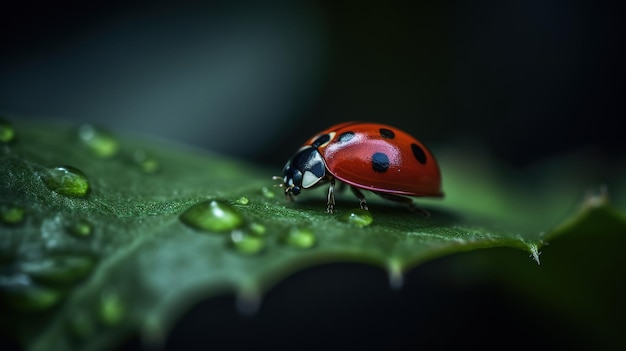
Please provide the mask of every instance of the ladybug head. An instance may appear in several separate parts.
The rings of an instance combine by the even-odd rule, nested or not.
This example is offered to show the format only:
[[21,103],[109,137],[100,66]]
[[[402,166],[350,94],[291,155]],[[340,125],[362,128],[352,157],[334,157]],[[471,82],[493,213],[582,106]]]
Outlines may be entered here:
[[[300,194],[301,190],[313,187],[321,180],[325,177],[325,172],[326,168],[324,160],[318,150],[310,146],[306,146],[297,152],[286,164],[283,170],[282,182],[279,186],[284,187],[286,195],[290,198]],[[282,179],[275,175],[274,179]]]
[[301,192],[302,184],[302,171],[296,168],[291,165],[291,160],[286,165],[283,170],[283,185],[285,188],[285,194],[290,197],[297,195]]

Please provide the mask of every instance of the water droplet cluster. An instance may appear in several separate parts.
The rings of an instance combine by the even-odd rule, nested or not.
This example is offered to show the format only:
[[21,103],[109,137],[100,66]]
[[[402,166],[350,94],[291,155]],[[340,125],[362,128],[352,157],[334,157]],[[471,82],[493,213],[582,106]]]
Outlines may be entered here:
[[[314,228],[306,225],[278,229],[268,222],[243,216],[242,212],[259,208],[245,195],[228,202],[214,199],[201,201],[191,205],[179,214],[179,221],[199,232],[216,233],[224,237],[223,245],[237,255],[253,257],[269,251],[277,245],[291,254],[323,245]],[[43,251],[36,255],[11,257],[0,261],[0,293],[11,308],[23,312],[41,312],[59,305],[75,285],[88,278],[98,264],[98,257],[80,252],[62,253],[48,253]],[[79,128],[73,141],[83,151],[102,162],[121,161],[131,165],[144,174],[155,174],[161,170],[158,160],[147,151],[139,150],[125,153],[119,141],[112,135],[91,125],[84,125]],[[78,309],[68,312],[66,322],[67,332],[77,338],[84,340],[95,334],[99,328],[116,326],[129,316],[128,302],[122,293],[112,288],[101,292],[94,306],[90,310]],[[56,165],[38,170],[38,176],[48,190],[55,193],[56,198],[83,203],[93,198],[99,182],[90,178],[98,175],[85,170],[90,175],[71,165]],[[99,232],[92,217],[82,218],[80,213],[71,219],[59,217],[61,232],[76,243],[92,243]],[[13,228],[31,220],[35,216],[32,208],[0,204],[0,225]],[[366,210],[356,209],[337,217],[341,221],[357,227],[369,226],[374,219]],[[0,145],[15,142],[15,131],[9,123],[0,119]],[[253,194],[252,198],[272,199],[276,196],[272,187],[263,187]]]
[[0,290],[5,298],[4,303],[8,304],[9,308],[24,312],[36,312],[46,310],[58,304],[68,293],[67,287],[78,283],[87,277],[94,268],[96,261],[92,256],[77,254],[54,254],[31,259],[24,259],[0,264]]
[[[239,253],[248,255],[260,253],[266,247],[266,241],[264,235],[266,230],[264,226],[258,223],[247,223],[243,215],[234,207],[225,202],[216,200],[207,200],[195,204],[190,207],[180,215],[181,221],[189,226],[206,232],[225,233],[229,233],[229,245]],[[239,204],[248,202],[248,198],[242,197],[234,202]]]
[[[38,312],[48,310],[56,306],[67,297],[73,286],[88,278],[98,262],[97,256],[88,251],[77,248],[71,250],[63,249],[63,243],[92,237],[94,230],[91,223],[78,217],[67,218],[59,213],[50,218],[41,217],[41,209],[0,203],[0,234],[5,243],[17,243],[24,249],[6,250],[6,245],[0,253],[0,309],[22,313]],[[91,189],[91,183],[84,172],[68,164],[37,169],[34,174],[50,192],[71,199],[87,199]],[[117,143],[113,137],[101,138],[95,130],[81,129],[78,137],[98,156],[112,156],[117,148]],[[12,125],[0,118],[0,144],[16,143],[16,134]],[[26,228],[27,223],[29,228],[36,224],[41,226],[40,236],[29,239],[28,233],[21,233],[22,228]]]
[[[316,245],[317,237],[310,228],[292,228],[281,236],[266,236],[267,229],[262,223],[246,220],[236,207],[219,200],[205,200],[191,206],[180,215],[180,220],[187,225],[195,229],[206,232],[223,233],[228,233],[228,246],[238,253],[245,255],[252,255],[260,253],[267,249],[269,240],[276,240],[279,244],[298,249],[307,249]],[[249,198],[241,197],[232,203],[245,206],[249,204]]]

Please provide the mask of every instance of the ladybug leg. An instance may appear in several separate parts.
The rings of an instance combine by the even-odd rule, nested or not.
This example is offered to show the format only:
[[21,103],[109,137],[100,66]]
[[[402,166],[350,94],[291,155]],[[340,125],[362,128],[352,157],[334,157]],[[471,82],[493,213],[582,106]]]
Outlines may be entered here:
[[384,198],[407,206],[411,212],[417,213],[425,217],[430,217],[430,212],[418,207],[414,204],[412,199],[407,197],[398,195],[378,192],[376,194]]
[[334,212],[335,200],[334,194],[335,178],[330,178],[330,184],[328,192],[327,201],[327,211],[328,213],[332,213]]
[[368,206],[367,206],[365,197],[361,191],[357,188],[353,186],[351,186],[351,189],[353,193],[359,200],[359,204],[361,209],[368,210]]

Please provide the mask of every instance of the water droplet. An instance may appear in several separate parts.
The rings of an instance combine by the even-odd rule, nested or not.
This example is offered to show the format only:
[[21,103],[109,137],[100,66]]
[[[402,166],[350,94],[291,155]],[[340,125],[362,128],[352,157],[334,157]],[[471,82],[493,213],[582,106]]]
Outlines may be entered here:
[[245,196],[243,196],[241,197],[235,201],[236,204],[243,205],[248,205],[249,203],[249,199]]
[[49,309],[57,304],[62,299],[63,295],[60,290],[29,284],[15,287],[3,288],[3,299],[9,303],[12,308],[26,312],[37,312]]
[[251,232],[257,235],[264,235],[266,231],[266,227],[263,225],[259,223],[250,223],[249,228]]
[[273,198],[275,197],[275,193],[267,187],[262,187],[261,191],[263,196],[269,199]]
[[240,230],[236,230],[231,233],[230,240],[231,245],[241,254],[251,255],[256,254],[260,252],[265,248],[266,244],[266,240],[262,237],[255,235]]
[[388,265],[387,269],[388,273],[390,287],[395,290],[401,289],[404,284],[404,278],[402,270],[400,263],[396,260],[391,260]]
[[149,174],[155,173],[159,169],[159,165],[158,161],[141,150],[138,150],[133,153],[133,160],[135,164],[139,167],[142,172]]
[[107,132],[88,124],[79,127],[78,134],[79,138],[88,149],[98,157],[105,158],[114,156],[119,151],[119,144],[116,138]]
[[364,227],[369,225],[373,222],[373,218],[370,212],[366,210],[358,208],[360,209],[354,209],[339,216],[338,219],[341,221],[354,225],[358,227]]
[[125,307],[119,294],[109,291],[103,293],[100,298],[99,313],[99,318],[102,323],[106,325],[111,326],[118,324],[124,316],[125,312]]
[[292,228],[287,234],[284,239],[284,242],[288,244],[289,246],[300,249],[305,249],[310,248],[315,245],[316,241],[316,237],[314,233],[309,229],[296,228]]
[[49,189],[59,194],[71,197],[85,197],[89,189],[89,185],[87,177],[79,170],[70,166],[58,166],[54,167],[48,168],[42,176],[43,181]]
[[92,224],[85,220],[79,220],[67,226],[67,231],[74,236],[79,237],[87,237],[91,236],[92,232]]
[[92,270],[95,264],[95,260],[91,257],[87,256],[71,255],[60,255],[42,259],[35,261],[30,261],[19,263],[19,270],[24,273],[29,275],[34,281],[45,284],[69,284],[77,282],[87,276]]
[[4,120],[5,119],[0,119],[0,143],[7,143],[12,142],[15,138],[15,131],[13,127],[9,122]]
[[25,216],[25,211],[23,208],[15,206],[10,206],[0,205],[0,221],[5,224],[10,225],[15,225],[20,223],[24,220]]
[[240,227],[244,224],[244,218],[235,208],[223,202],[215,200],[208,200],[193,205],[180,215],[180,220],[186,224],[194,228],[211,232],[224,232],[233,230]]

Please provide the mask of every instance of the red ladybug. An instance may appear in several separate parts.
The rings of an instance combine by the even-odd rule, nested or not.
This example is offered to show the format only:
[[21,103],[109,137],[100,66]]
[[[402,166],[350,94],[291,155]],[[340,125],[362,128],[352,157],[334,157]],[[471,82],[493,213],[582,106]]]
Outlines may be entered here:
[[303,190],[326,182],[330,183],[327,200],[327,212],[332,213],[335,205],[334,188],[336,179],[350,185],[351,190],[360,201],[360,208],[367,209],[366,199],[359,189],[369,190],[387,199],[403,203],[414,209],[411,199],[404,196],[416,196],[443,197],[440,171],[436,160],[430,151],[419,141],[402,130],[384,124],[357,122],[346,122],[332,127],[319,133],[307,141],[286,164],[283,170],[283,177],[274,176],[284,182],[278,185],[284,187],[286,196],[291,200]]

